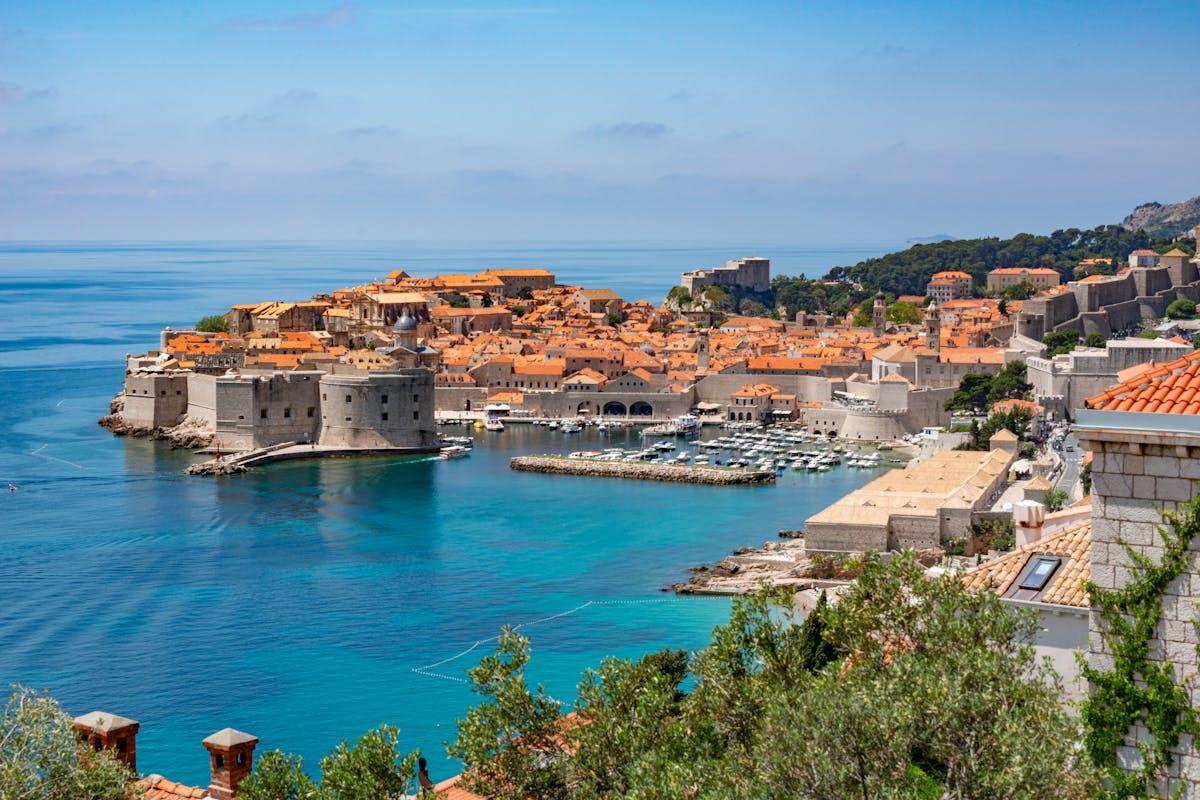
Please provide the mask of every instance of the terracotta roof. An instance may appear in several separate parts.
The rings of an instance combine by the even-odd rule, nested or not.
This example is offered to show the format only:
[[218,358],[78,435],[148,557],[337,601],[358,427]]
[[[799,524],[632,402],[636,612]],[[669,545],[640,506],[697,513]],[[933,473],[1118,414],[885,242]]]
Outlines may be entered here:
[[1050,584],[1037,599],[1038,602],[1084,608],[1089,607],[1089,600],[1083,584],[1090,579],[1090,561],[1092,522],[1088,521],[1049,536],[966,572],[963,577],[964,584],[969,589],[993,591],[1002,596],[1008,592],[1031,558],[1041,555],[1058,555],[1066,559]]
[[159,775],[151,775],[139,781],[138,785],[145,787],[144,800],[187,800],[203,798],[207,796],[206,790],[196,787],[189,786],[171,781]]
[[1084,400],[1085,407],[1097,410],[1184,414],[1195,415],[1200,413],[1200,351],[1196,351],[1172,362],[1145,370],[1130,379]]
[[457,775],[438,784],[434,787],[434,793],[437,800],[487,800],[482,796],[471,792],[459,786],[462,775]]

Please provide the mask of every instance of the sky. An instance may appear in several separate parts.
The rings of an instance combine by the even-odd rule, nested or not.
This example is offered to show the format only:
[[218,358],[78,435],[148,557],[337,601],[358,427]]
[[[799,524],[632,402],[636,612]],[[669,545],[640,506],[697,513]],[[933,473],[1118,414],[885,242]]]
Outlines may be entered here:
[[1175,201],[1200,194],[1200,114],[1194,82],[1200,3],[667,2],[323,2],[76,2],[0,0],[0,239],[340,239],[670,241],[752,240],[820,245],[889,242],[934,235],[1005,235],[1116,222],[1142,201]]

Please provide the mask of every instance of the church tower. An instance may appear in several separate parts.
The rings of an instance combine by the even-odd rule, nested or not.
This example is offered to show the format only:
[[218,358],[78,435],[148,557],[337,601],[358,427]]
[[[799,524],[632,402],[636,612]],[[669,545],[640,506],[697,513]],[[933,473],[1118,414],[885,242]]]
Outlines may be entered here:
[[393,327],[393,341],[395,346],[404,348],[413,352],[417,351],[417,336],[416,332],[417,322],[410,314],[407,307],[405,307]]
[[885,296],[881,290],[876,294],[873,307],[872,318],[872,323],[873,331],[876,336],[882,336],[885,330],[886,314]]
[[698,332],[697,341],[698,352],[697,355],[697,367],[702,370],[706,370],[709,366],[709,332],[706,328]]
[[934,299],[927,308],[925,318],[926,340],[926,348],[935,353],[940,352],[940,311]]

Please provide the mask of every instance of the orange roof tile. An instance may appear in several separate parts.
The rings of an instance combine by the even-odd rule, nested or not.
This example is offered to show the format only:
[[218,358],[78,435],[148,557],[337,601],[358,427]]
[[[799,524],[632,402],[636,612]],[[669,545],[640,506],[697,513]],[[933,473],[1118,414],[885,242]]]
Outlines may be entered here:
[[1184,414],[1193,415],[1200,414],[1200,351],[1196,351],[1170,363],[1141,370],[1137,375],[1085,400],[1085,407],[1097,410]]

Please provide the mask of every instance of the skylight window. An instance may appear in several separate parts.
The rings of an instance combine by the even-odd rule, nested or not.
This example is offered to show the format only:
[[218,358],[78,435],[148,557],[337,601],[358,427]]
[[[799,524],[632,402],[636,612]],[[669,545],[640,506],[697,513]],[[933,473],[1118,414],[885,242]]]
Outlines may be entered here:
[[1040,591],[1045,587],[1061,563],[1061,557],[1042,556],[1037,558],[1033,566],[1020,584],[1021,589]]

